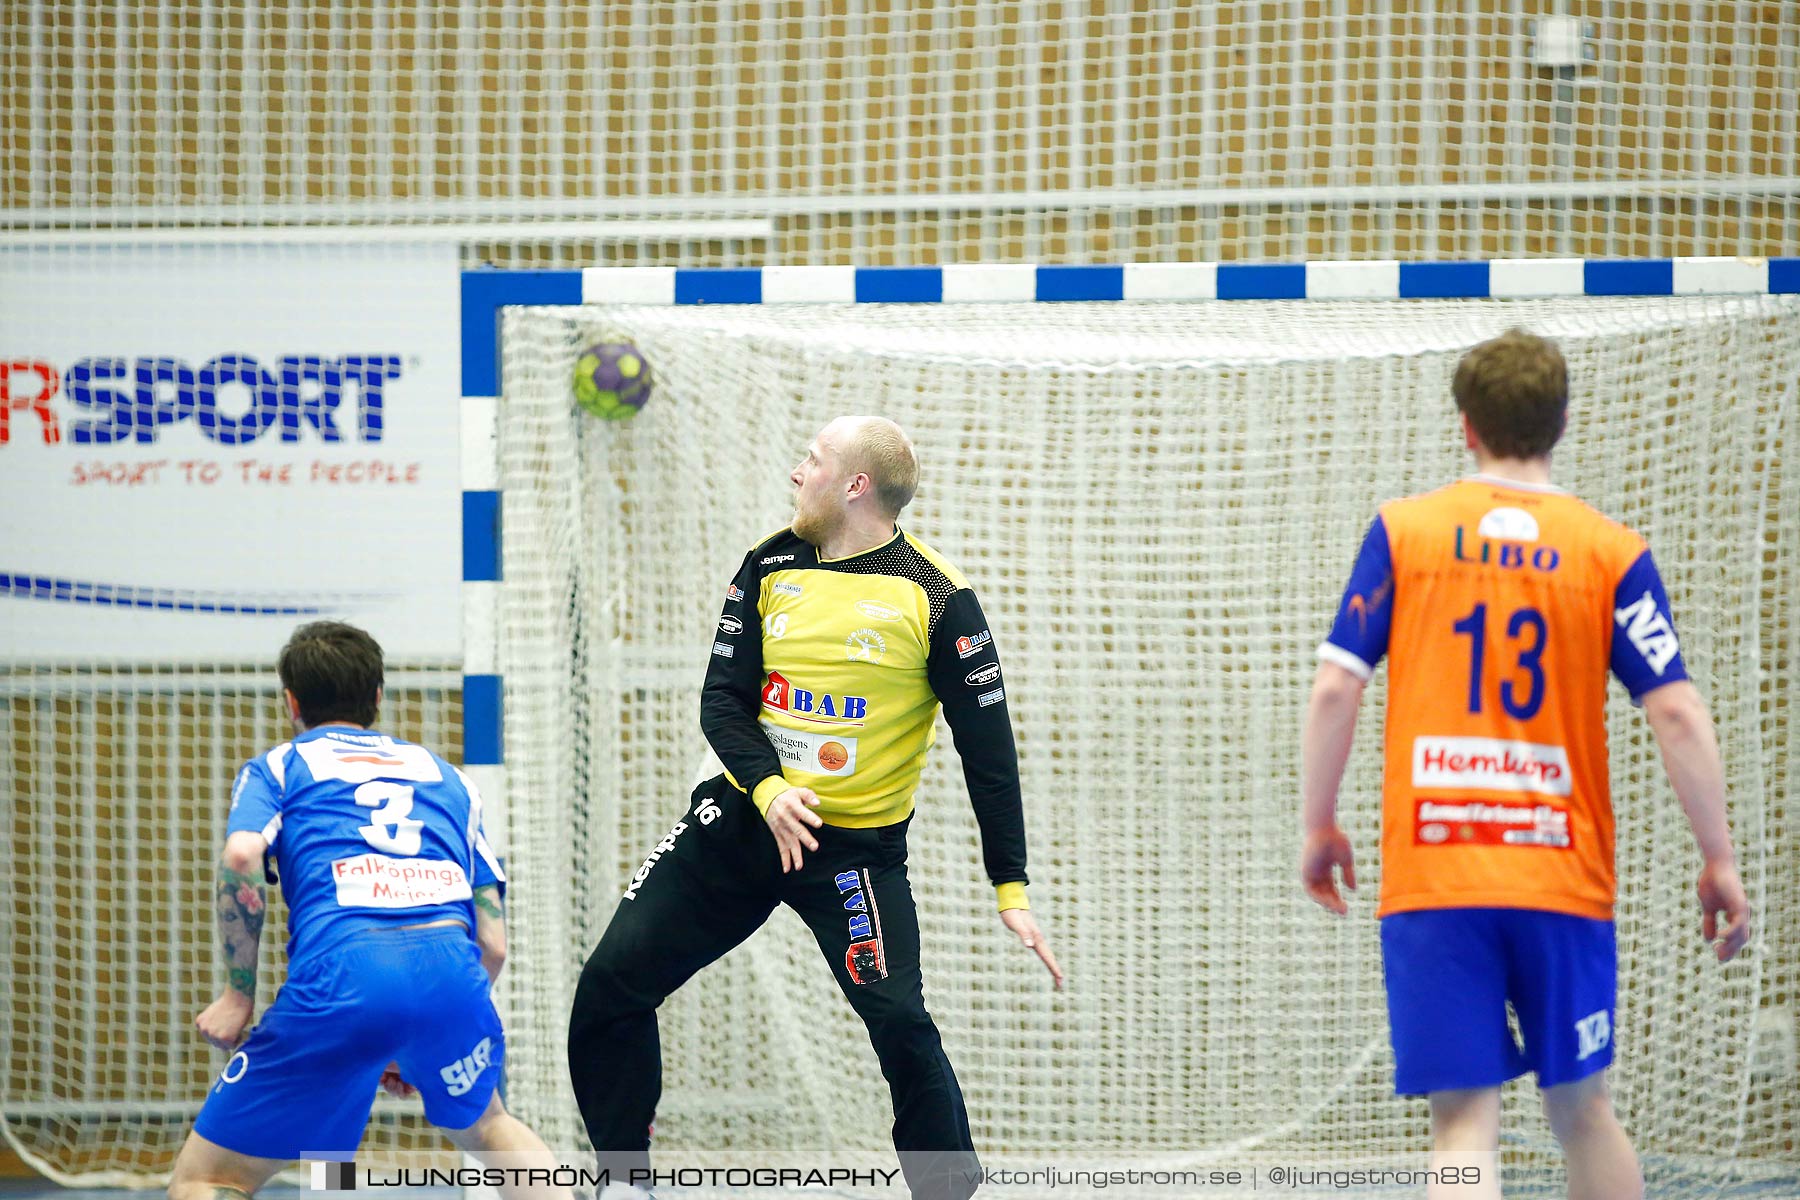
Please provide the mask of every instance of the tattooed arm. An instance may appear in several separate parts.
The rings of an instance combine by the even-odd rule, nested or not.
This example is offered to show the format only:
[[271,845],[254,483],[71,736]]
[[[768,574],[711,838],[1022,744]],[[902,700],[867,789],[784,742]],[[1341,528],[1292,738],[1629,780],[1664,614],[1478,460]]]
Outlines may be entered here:
[[481,952],[483,966],[492,981],[496,980],[504,964],[507,949],[501,888],[496,884],[475,888],[473,897],[476,913],[476,940]]
[[239,832],[230,835],[220,861],[213,903],[219,934],[219,945],[229,982],[218,998],[196,1018],[196,1027],[214,1045],[230,1051],[242,1040],[254,1014],[257,962],[266,910],[266,891],[261,874],[261,862],[269,843],[259,833]]

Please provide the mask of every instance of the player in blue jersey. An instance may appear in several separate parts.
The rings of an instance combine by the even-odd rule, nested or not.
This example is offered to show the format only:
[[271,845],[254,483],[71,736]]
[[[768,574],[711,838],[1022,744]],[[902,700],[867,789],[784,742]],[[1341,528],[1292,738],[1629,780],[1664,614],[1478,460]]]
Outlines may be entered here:
[[[397,1094],[422,1093],[425,1114],[457,1147],[481,1157],[507,1151],[504,1166],[554,1167],[555,1161],[538,1136],[506,1111],[496,1090],[504,1055],[504,1034],[488,991],[504,960],[503,874],[485,840],[479,792],[462,772],[426,749],[373,731],[383,680],[381,649],[367,632],[327,620],[298,628],[280,654],[278,672],[297,736],[244,765],[236,778],[214,900],[229,985],[195,1020],[202,1035],[231,1054],[178,1157],[168,1190],[171,1200],[223,1200],[250,1195],[293,1159],[348,1155],[359,1145],[378,1084]],[[255,1006],[256,965],[265,909],[265,865],[276,858],[289,913],[288,981],[246,1039]],[[530,1194],[567,1196],[538,1186]]]

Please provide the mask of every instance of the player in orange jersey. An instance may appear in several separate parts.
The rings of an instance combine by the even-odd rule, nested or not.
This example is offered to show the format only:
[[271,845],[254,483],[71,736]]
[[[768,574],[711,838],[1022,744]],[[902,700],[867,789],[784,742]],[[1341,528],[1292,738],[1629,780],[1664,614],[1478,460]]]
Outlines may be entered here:
[[[1571,1200],[1629,1200],[1643,1195],[1641,1171],[1607,1093],[1616,984],[1614,833],[1603,710],[1609,669],[1644,710],[1704,861],[1697,885],[1705,935],[1725,962],[1747,942],[1751,919],[1726,823],[1722,765],[1706,704],[1687,677],[1662,582],[1644,540],[1549,483],[1552,450],[1565,428],[1567,369],[1554,343],[1517,329],[1473,348],[1459,363],[1452,388],[1478,474],[1433,492],[1384,504],[1369,531],[1320,659],[1303,735],[1304,844],[1299,872],[1308,895],[1331,912],[1347,912],[1333,869],[1354,889],[1352,850],[1334,815],[1364,685],[1385,653],[1390,659],[1378,911],[1398,1093],[1430,1096],[1434,1155],[1498,1150],[1501,1083],[1534,1070],[1547,1114],[1567,1158]],[[1508,1030],[1509,1001],[1521,1025],[1522,1048]],[[1493,1179],[1461,1195],[1500,1195]]]

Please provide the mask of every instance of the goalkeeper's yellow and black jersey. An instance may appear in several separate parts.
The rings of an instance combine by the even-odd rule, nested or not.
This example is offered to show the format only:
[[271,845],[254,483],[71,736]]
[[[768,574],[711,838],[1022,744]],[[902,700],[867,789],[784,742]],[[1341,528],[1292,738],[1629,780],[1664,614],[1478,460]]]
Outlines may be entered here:
[[843,559],[822,560],[814,546],[786,529],[751,550],[728,589],[713,645],[702,700],[702,728],[735,785],[750,794],[763,811],[786,786],[805,786],[817,793],[822,820],[840,827],[868,827],[895,824],[909,817],[941,703],[964,765],[965,778],[980,828],[986,867],[994,885],[1025,883],[1025,843],[1017,758],[996,646],[978,601],[959,572],[923,543],[900,530],[883,545]]

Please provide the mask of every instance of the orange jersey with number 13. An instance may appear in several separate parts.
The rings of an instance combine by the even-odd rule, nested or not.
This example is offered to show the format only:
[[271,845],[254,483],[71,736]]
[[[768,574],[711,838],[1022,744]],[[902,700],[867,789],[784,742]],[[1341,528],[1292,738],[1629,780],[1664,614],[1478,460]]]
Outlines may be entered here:
[[1655,687],[1686,677],[1664,589],[1642,537],[1559,490],[1476,476],[1433,492],[1384,504],[1367,537],[1322,655],[1367,679],[1384,653],[1391,657],[1385,739],[1380,914],[1451,907],[1521,907],[1611,920],[1615,894],[1614,837],[1604,708],[1609,668],[1636,700]]

